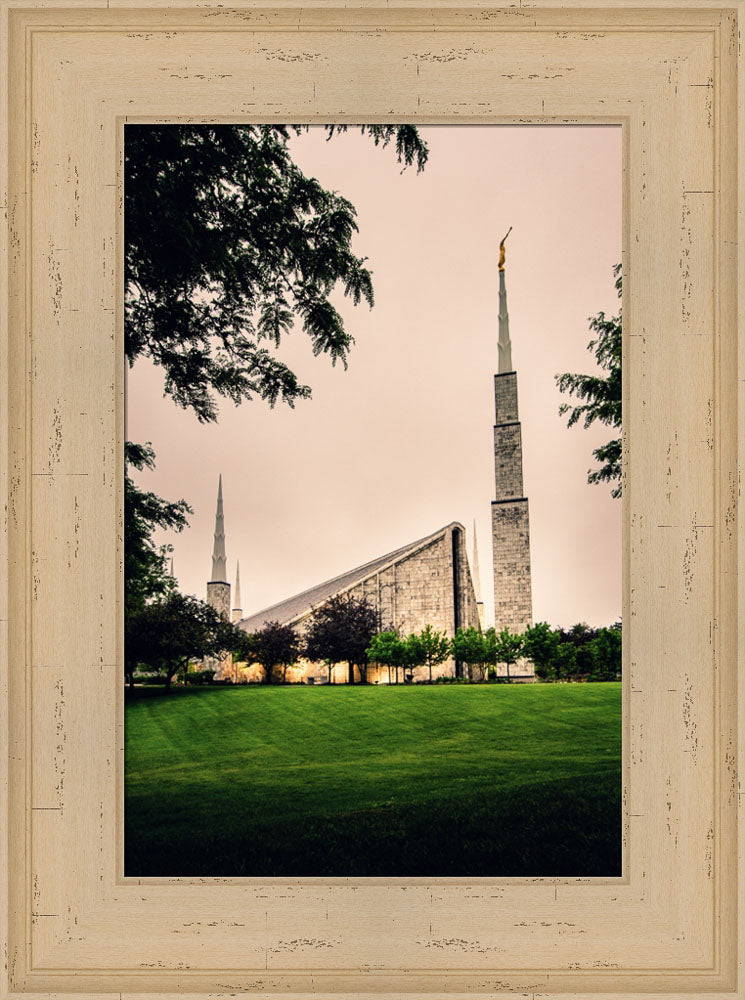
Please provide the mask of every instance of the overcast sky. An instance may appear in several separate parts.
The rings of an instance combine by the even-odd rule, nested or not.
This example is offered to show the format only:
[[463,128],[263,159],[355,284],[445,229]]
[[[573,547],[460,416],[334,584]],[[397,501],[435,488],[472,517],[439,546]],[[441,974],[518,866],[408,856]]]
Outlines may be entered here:
[[612,269],[621,254],[621,130],[615,126],[423,126],[431,157],[424,172],[400,171],[392,149],[382,150],[355,132],[326,141],[319,129],[292,141],[294,157],[303,170],[350,200],[359,212],[354,252],[367,258],[374,282],[375,307],[353,306],[341,296],[334,299],[356,341],[347,371],[311,354],[309,339],[297,329],[286,342],[281,353],[314,394],[291,409],[255,401],[237,407],[223,400],[218,424],[205,426],[164,396],[161,372],[141,360],[128,375],[128,439],[153,442],[157,470],[137,476],[141,485],[169,499],[186,498],[195,510],[187,530],[157,539],[173,542],[175,574],[181,591],[204,597],[210,570],[218,473],[222,472],[229,579],[234,583],[236,560],[240,560],[242,604],[246,616],[457,520],[467,527],[469,557],[475,518],[487,623],[493,622],[490,502],[494,497],[493,440],[493,375],[497,366],[498,243],[508,228],[506,280],[523,441],[525,492],[529,497],[534,619],[567,626],[579,621],[608,625],[621,615],[621,504],[606,487],[586,483],[592,449],[612,436],[608,428],[567,429],[553,376],[562,371],[593,371],[588,318],[599,311],[618,312]]

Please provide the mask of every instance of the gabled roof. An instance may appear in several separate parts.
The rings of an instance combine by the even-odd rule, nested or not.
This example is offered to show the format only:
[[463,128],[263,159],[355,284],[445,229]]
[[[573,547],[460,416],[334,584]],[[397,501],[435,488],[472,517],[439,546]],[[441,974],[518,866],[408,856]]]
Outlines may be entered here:
[[262,628],[264,624],[270,621],[278,621],[282,624],[294,624],[333,596],[347,591],[390,566],[405,559],[439,539],[453,527],[463,527],[457,522],[452,522],[431,534],[296,595],[241,620],[236,625],[248,632],[253,632]]

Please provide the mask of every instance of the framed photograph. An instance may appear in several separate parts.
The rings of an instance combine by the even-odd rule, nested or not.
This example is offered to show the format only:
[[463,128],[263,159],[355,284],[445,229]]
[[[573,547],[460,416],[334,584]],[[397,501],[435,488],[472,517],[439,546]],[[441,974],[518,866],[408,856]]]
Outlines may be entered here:
[[[740,354],[741,5],[3,5],[3,83],[9,111],[3,161],[3,997],[744,997],[742,791],[745,704],[740,696],[739,426],[744,376]],[[137,656],[131,627],[177,595],[187,550],[141,549],[162,593],[132,601],[131,490],[147,484],[124,471],[129,428],[155,435],[163,415],[149,410],[132,366],[141,354],[165,370],[166,394],[209,422],[211,388],[237,403],[234,332],[252,328],[235,289],[264,281],[256,346],[282,340],[288,321],[275,284],[278,235],[255,256],[230,256],[220,287],[209,277],[184,278],[187,257],[199,268],[215,218],[207,213],[200,239],[193,213],[186,229],[168,194],[204,168],[209,179],[195,197],[231,225],[232,212],[254,219],[291,174],[301,200],[266,231],[288,233],[301,218],[313,261],[286,281],[316,352],[343,360],[348,346],[324,297],[335,281],[366,298],[366,262],[346,253],[353,218],[331,175],[308,189],[298,142],[363,142],[416,171],[417,142],[445,143],[466,162],[482,156],[480,200],[452,213],[460,173],[428,211],[456,246],[459,219],[473,215],[490,239],[473,245],[473,269],[499,273],[492,361],[473,360],[497,404],[492,453],[497,485],[485,508],[494,546],[494,614],[486,616],[460,507],[444,527],[384,540],[369,528],[369,554],[352,537],[347,507],[325,503],[348,561],[316,579],[289,576],[299,551],[264,558],[269,586],[242,609],[229,541],[250,488],[240,498],[227,487],[259,474],[255,453],[231,446],[235,469],[218,467],[205,437],[184,438],[176,425],[166,447],[209,495],[205,603],[194,596],[189,612],[223,629],[211,644],[184,646],[181,623],[167,650],[163,638],[172,622],[157,618]],[[609,317],[617,298],[595,319],[595,346],[604,333],[623,342],[609,473],[622,523],[620,622],[607,628],[536,632],[541,604],[534,590],[519,426],[539,410],[522,396],[516,413],[517,375],[528,365],[513,326],[514,366],[506,302],[513,246],[518,252],[530,239],[495,225],[523,174],[520,205],[548,218],[548,178],[567,169],[576,212],[564,207],[553,248],[561,286],[588,281],[588,256],[575,249],[589,239],[596,257],[615,245],[586,229],[587,202],[608,197],[608,222],[617,228],[624,326]],[[517,817],[485,793],[493,773],[458,743],[460,770],[441,771],[438,722],[449,712],[449,738],[479,724],[500,698],[505,722],[517,699],[601,697],[618,706],[616,788],[587,793],[579,824],[543,834],[544,790]],[[534,197],[525,181],[528,160],[506,141],[458,147],[457,126],[602,130],[618,137],[616,188],[590,185],[594,148],[565,162],[556,146],[533,155],[542,160]],[[326,729],[387,705],[368,732],[427,732],[402,767],[360,764],[335,789],[356,786],[337,808],[321,764]],[[335,652],[311,638],[316,615],[336,600],[359,611],[366,602],[378,617],[361,653]],[[264,779],[280,823],[250,816],[251,851],[237,838],[233,806]],[[223,347],[222,368],[205,367],[198,337],[187,351],[157,332],[201,323]],[[265,533],[281,531],[281,511],[300,504],[310,527],[315,479],[266,501]],[[291,740],[301,716],[324,706],[297,761],[261,755],[261,742]],[[244,177],[214,176],[195,155],[183,172],[183,144],[208,153],[239,148]],[[431,345],[407,348],[479,359],[477,342],[434,327]],[[428,358],[429,389],[446,413],[458,369]],[[432,813],[426,785],[448,778],[463,794],[449,819]],[[351,383],[386,434],[405,436],[398,417],[385,422],[386,394]],[[415,823],[395,807],[405,772],[423,795]],[[523,300],[556,295],[557,283],[536,272],[523,281]],[[429,280],[428,304],[461,295],[465,317],[468,286]],[[303,394],[260,354],[270,381],[252,392]],[[552,713],[530,709],[535,753],[556,754],[539,731]],[[240,748],[228,732],[229,713],[250,722],[254,743]],[[369,492],[386,450],[367,468],[346,462]],[[170,706],[186,707],[178,724],[190,739],[155,740],[175,723]],[[441,651],[421,653],[425,627],[440,628]],[[127,450],[128,469],[146,469],[151,455]],[[263,654],[276,637],[298,643],[291,652]],[[436,275],[423,243],[408,258]],[[212,760],[200,755],[200,737],[213,725]],[[556,514],[557,537],[579,511]],[[376,187],[382,220],[384,204],[401,195]],[[609,840],[605,803],[618,795]],[[407,264],[396,303],[405,317]],[[597,684],[532,684],[538,680],[598,680]],[[436,601],[420,577],[442,583]],[[542,660],[538,638],[555,643]]]

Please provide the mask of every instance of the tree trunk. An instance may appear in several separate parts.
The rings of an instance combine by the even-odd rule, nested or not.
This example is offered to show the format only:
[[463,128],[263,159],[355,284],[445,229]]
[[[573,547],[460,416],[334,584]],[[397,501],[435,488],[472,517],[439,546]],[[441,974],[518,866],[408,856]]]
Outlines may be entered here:
[[430,663],[428,664],[429,674],[429,683],[432,684],[432,664]]
[[348,683],[353,686],[355,682],[354,675],[354,664],[350,662],[348,664]]
[[511,679],[510,676],[510,663],[506,661],[506,670],[507,682],[509,683]]
[[170,663],[166,671],[165,684],[165,691],[169,692],[171,688],[172,671],[171,670]]

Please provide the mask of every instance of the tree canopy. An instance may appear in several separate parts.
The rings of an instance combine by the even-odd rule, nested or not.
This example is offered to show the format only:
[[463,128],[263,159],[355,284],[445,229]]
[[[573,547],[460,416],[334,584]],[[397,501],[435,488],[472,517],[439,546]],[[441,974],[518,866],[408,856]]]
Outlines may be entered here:
[[140,610],[148,600],[166,597],[173,589],[173,580],[166,566],[168,547],[157,548],[151,538],[155,528],[181,531],[191,510],[185,500],[173,502],[164,501],[153,493],[137,489],[129,474],[128,468],[144,469],[153,467],[154,455],[151,446],[126,443],[125,447],[124,536],[125,618]]
[[[273,352],[296,319],[311,339],[314,355],[324,354],[345,365],[353,339],[329,297],[337,286],[356,303],[373,304],[372,277],[364,258],[353,253],[350,242],[357,227],[354,205],[303,173],[292,159],[289,141],[309,126],[263,125],[130,125],[125,128],[125,354],[130,365],[145,355],[164,370],[166,392],[178,405],[193,410],[200,421],[215,421],[218,395],[239,403],[257,396],[274,405],[279,398],[290,404],[311,392]],[[429,151],[414,126],[365,125],[358,127],[379,146],[394,144],[399,164],[423,169]],[[327,126],[328,139],[348,126]]]
[[354,684],[354,667],[358,668],[363,682],[366,678],[366,669],[369,661],[368,650],[374,635],[380,631],[380,617],[376,608],[364,598],[359,599],[344,594],[334,596],[313,611],[305,636],[305,654],[310,660],[334,663],[347,662],[349,683]]
[[[165,393],[204,422],[217,420],[219,397],[239,403],[259,396],[273,406],[279,399],[291,405],[311,392],[273,352],[297,320],[311,340],[314,353],[345,365],[353,339],[329,297],[337,286],[356,303],[373,304],[372,277],[364,258],[354,254],[350,244],[357,227],[355,208],[344,198],[303,173],[293,160],[289,142],[309,126],[261,125],[130,125],[125,128],[125,356],[130,368],[138,358],[147,357],[164,371]],[[136,488],[126,469],[153,468],[155,455],[150,447],[127,443],[125,457],[125,605],[127,614],[168,591],[164,554],[151,541],[155,528],[182,529],[191,510],[185,500],[170,503]],[[380,147],[393,146],[399,165],[424,169],[428,148],[413,125],[359,125],[358,129]],[[352,126],[333,125],[326,128],[328,140]]]
[[[565,373],[555,377],[560,391],[575,395],[583,402],[574,405],[567,403],[560,405],[560,414],[569,414],[568,426],[572,427],[582,419],[585,429],[597,421],[620,430],[622,423],[622,316],[620,308],[617,316],[607,317],[602,311],[589,320],[590,328],[597,335],[588,343],[588,350],[594,353],[597,364],[606,375],[593,375]],[[588,483],[615,483],[610,495],[616,498],[621,496],[622,442],[620,435],[592,451],[599,466],[588,471]],[[622,293],[621,264],[614,267],[615,283],[619,299]]]
[[282,667],[282,681],[286,681],[286,669],[297,661],[301,646],[300,638],[293,627],[274,620],[268,622],[252,636],[253,659],[260,664],[264,671],[266,683],[271,684],[275,667]]
[[173,675],[181,668],[186,668],[190,660],[219,655],[224,651],[231,650],[236,641],[236,631],[233,625],[219,615],[210,605],[193,597],[172,592],[165,599],[151,602],[129,616],[125,623],[125,660],[130,678],[137,663],[144,663],[164,673],[168,691]]

